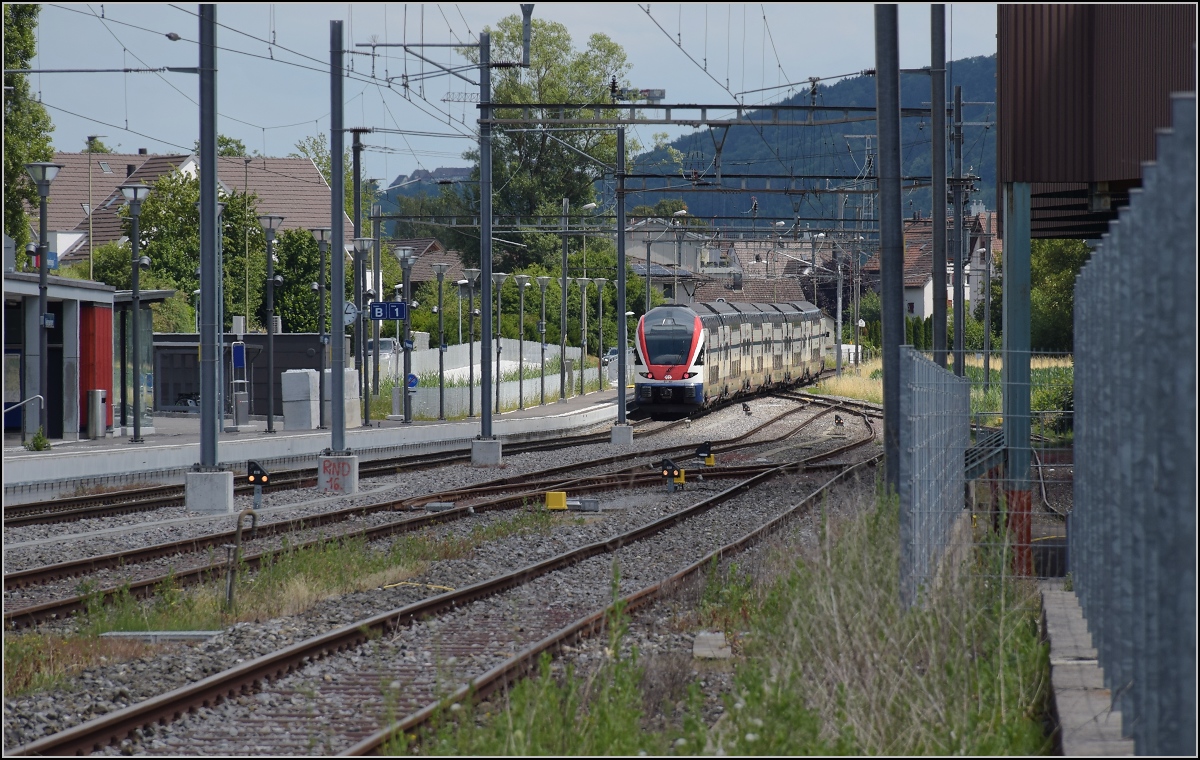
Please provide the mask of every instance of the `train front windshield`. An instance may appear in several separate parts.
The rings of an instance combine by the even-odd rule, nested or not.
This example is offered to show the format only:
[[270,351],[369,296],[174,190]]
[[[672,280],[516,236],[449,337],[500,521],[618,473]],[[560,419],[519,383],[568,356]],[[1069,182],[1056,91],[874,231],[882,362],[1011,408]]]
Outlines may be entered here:
[[644,335],[649,364],[674,366],[686,364],[689,358],[694,336],[695,322],[695,314],[688,309],[669,307],[660,307],[647,314],[644,320]]

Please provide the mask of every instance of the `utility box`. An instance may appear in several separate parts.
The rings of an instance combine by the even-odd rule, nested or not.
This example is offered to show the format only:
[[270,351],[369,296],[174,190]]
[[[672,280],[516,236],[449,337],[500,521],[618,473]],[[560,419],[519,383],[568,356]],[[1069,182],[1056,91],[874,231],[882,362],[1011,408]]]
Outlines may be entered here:
[[566,492],[555,492],[546,492],[546,508],[549,510],[567,510],[567,496]]
[[86,438],[91,439],[97,439],[105,437],[107,425],[107,391],[103,389],[91,389],[87,391],[88,403],[88,413],[86,431]]
[[236,391],[232,393],[233,401],[233,412],[234,426],[238,427],[249,424],[249,393],[245,391]]

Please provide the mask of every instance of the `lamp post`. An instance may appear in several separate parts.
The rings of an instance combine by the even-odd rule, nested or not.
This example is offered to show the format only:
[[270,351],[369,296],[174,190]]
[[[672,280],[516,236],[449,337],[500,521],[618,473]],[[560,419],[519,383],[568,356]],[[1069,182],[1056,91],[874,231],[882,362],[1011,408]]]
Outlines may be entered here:
[[261,215],[257,218],[264,230],[266,241],[267,279],[266,309],[267,325],[267,421],[266,433],[276,433],[274,426],[274,337],[275,328],[274,321],[274,291],[276,286],[282,283],[282,277],[275,275],[274,268],[274,244],[276,232],[284,217],[276,215]]
[[365,384],[366,374],[366,362],[363,291],[363,269],[365,258],[372,250],[374,241],[371,237],[355,237],[354,242],[354,280],[356,313],[355,318],[355,352],[357,360],[358,384],[360,391],[360,399],[364,401],[362,417],[363,425],[369,427],[370,416],[369,387]]
[[587,387],[583,383],[583,370],[588,366],[588,283],[593,282],[584,277],[576,277],[575,281],[580,287],[580,395],[582,396]]
[[597,290],[598,306],[597,326],[598,340],[597,347],[598,345],[598,376],[600,379],[600,390],[604,390],[604,385],[603,378],[605,374],[605,369],[603,365],[604,350],[603,341],[603,297],[604,287],[607,282],[607,278],[595,278],[594,281]]
[[444,331],[443,294],[444,278],[450,267],[449,263],[436,263],[432,265],[436,275],[438,284],[438,303],[437,307],[439,334],[439,420],[444,420],[444,356],[447,347],[445,342]]
[[48,392],[48,337],[47,332],[50,328],[48,309],[48,260],[47,202],[50,185],[63,165],[50,162],[36,162],[27,164],[25,168],[36,185],[40,199],[39,236],[38,256],[39,262],[39,318],[40,322],[39,339],[39,390],[43,400],[40,405],[40,423],[43,434],[48,436],[48,406],[45,400]]
[[496,345],[496,362],[493,377],[493,382],[495,386],[495,413],[500,414],[500,387],[502,375],[501,366],[501,355],[502,351],[501,344],[502,330],[501,299],[502,286],[509,274],[502,272],[494,272],[491,277],[496,290],[496,303],[497,307],[496,318],[496,333],[495,337]]
[[563,198],[561,219],[562,233],[562,245],[560,278],[561,280],[560,295],[560,388],[559,403],[565,403],[567,398],[566,377],[567,318],[568,286],[568,266],[569,198]]
[[531,276],[521,274],[514,277],[518,287],[520,299],[519,315],[519,358],[518,362],[519,366],[518,370],[519,378],[519,409],[524,409],[523,398],[523,386],[524,352],[523,346],[524,342],[524,310],[525,290],[530,284]]
[[[395,302],[403,302],[403,279],[394,286],[394,296]],[[402,348],[402,343],[403,337],[401,329],[401,320],[397,319],[395,321],[395,337],[398,345]]]
[[90,134],[87,138],[89,171],[88,176],[88,204],[87,208],[88,218],[88,237],[89,279],[94,279],[94,247],[93,224],[93,198],[92,194],[93,186],[93,164],[92,155],[95,141],[103,136]]
[[[587,277],[586,252],[586,232],[587,228],[583,226],[582,245],[581,249],[582,253],[582,262],[583,276]],[[597,204],[593,202],[585,204],[582,208],[584,210],[592,210],[597,208]]]
[[987,247],[981,247],[975,251],[984,259],[984,336],[983,340],[984,366],[984,389],[986,393],[990,388],[990,350],[991,346],[990,331],[990,300],[991,282],[990,259],[990,238]]
[[474,417],[474,319],[475,315],[474,298],[474,288],[479,279],[481,270],[473,268],[464,269],[468,288],[469,310],[469,331],[468,335],[469,351],[469,383],[468,387],[469,407],[469,417]]
[[319,246],[319,276],[316,289],[319,301],[318,312],[318,326],[320,346],[319,375],[319,428],[325,429],[326,425],[324,399],[325,401],[325,373],[327,345],[329,340],[326,334],[326,303],[325,299],[326,265],[326,257],[328,249],[331,229],[326,226],[309,230]]
[[[141,430],[141,405],[143,390],[143,376],[140,352],[140,269],[149,267],[149,257],[139,256],[139,244],[140,240],[139,223],[140,207],[152,188],[143,184],[130,184],[119,187],[129,204],[131,220],[132,277],[132,343],[134,374],[133,418],[134,430],[130,443],[142,443]],[[45,244],[43,243],[42,273],[45,273]],[[43,212],[45,207],[45,195],[42,198]],[[47,358],[43,352],[42,362]]]
[[548,276],[539,276],[537,279],[541,293],[541,307],[540,314],[541,318],[538,324],[538,329],[540,341],[540,364],[541,404],[545,406],[545,357],[546,341],[545,337],[546,331],[546,293],[548,284],[551,278]]
[[414,249],[409,247],[395,248],[395,253],[401,265],[403,278],[405,311],[402,340],[403,354],[403,423],[412,423],[411,393],[407,383],[408,376],[411,372],[411,352],[409,339],[410,333],[412,296],[411,283],[411,269],[415,262]]
[[463,340],[462,335],[462,302],[464,291],[468,283],[466,279],[458,279],[455,284],[458,288],[457,296],[458,306],[458,344],[462,344]]

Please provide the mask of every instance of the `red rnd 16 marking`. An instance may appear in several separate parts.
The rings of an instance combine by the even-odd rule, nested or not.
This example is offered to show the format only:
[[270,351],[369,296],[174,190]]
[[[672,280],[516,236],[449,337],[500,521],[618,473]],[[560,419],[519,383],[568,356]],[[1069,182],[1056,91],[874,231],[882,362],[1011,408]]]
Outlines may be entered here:
[[323,461],[323,474],[334,476],[339,476],[344,477],[350,475],[350,464],[347,462],[341,462],[330,460]]

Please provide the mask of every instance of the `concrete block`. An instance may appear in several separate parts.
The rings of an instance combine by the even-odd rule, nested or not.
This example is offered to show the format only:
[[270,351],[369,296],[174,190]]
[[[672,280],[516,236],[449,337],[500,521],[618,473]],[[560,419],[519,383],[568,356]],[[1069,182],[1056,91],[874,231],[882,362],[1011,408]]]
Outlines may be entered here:
[[476,439],[471,442],[472,466],[499,466],[502,461],[502,447],[499,439],[484,440]]
[[319,458],[318,481],[318,486],[322,492],[337,495],[347,495],[356,493],[358,489],[358,457],[351,455],[323,455]]
[[282,404],[285,430],[309,430],[316,429],[319,423],[318,388],[318,373],[314,370],[303,369],[286,371],[281,374],[282,396]]
[[108,638],[139,641],[150,644],[156,644],[174,642],[204,642],[216,637],[224,631],[156,631],[108,632],[99,634],[103,638]]
[[283,402],[294,401],[302,401],[315,400],[318,394],[318,375],[316,370],[306,369],[284,371],[281,375],[281,397]]
[[454,508],[455,504],[454,502],[430,502],[424,505],[424,510],[431,512],[440,512],[449,510]]
[[223,472],[188,472],[185,476],[185,507],[190,512],[202,514],[234,514],[233,472]]
[[611,427],[611,445],[631,445],[633,442],[633,428],[629,425],[618,425]]
[[693,647],[693,657],[699,659],[731,659],[732,651],[723,632],[698,632],[694,640]]
[[577,510],[583,512],[600,512],[599,499],[593,498],[581,498],[577,500]]
[[[358,373],[356,369],[344,368],[345,378],[345,394],[344,403],[345,429],[358,428],[362,426],[361,396],[358,385]],[[326,368],[325,387],[325,413],[327,424],[332,424],[331,392],[332,394],[331,370]]]

